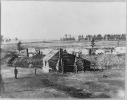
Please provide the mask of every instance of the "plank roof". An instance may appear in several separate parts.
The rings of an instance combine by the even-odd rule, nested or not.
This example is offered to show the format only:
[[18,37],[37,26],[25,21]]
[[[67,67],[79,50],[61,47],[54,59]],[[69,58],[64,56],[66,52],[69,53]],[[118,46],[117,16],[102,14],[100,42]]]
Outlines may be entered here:
[[46,55],[52,51],[54,49],[40,49],[41,53],[42,51],[44,55]]
[[43,59],[43,60],[47,61],[51,59],[52,59],[52,58],[55,54],[59,52],[59,50],[53,50],[47,54]]

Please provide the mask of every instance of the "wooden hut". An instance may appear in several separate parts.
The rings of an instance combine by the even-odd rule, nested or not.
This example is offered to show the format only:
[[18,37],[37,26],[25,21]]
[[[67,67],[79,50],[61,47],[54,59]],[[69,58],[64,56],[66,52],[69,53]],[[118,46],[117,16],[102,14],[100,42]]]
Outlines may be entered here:
[[84,59],[80,57],[75,58],[77,59],[76,63],[77,67],[77,71],[89,71],[90,69],[91,62],[88,60]]
[[89,70],[90,66],[90,61],[84,59],[80,57],[76,57],[76,55],[70,54],[64,51],[63,52],[61,48],[59,52],[59,50],[53,50],[43,58],[43,66],[42,68],[44,72],[49,73],[50,70],[60,72],[62,73],[71,72],[84,71]]
[[28,58],[29,57],[31,57],[35,55],[36,53],[36,49],[34,48],[27,48],[26,50]]
[[76,56],[72,54],[66,53],[68,52],[64,52],[63,51],[62,55],[61,59],[62,57],[63,67],[63,71],[66,72],[75,72],[75,62]]
[[125,46],[123,47],[115,47],[113,51],[113,54],[125,54],[126,52],[126,47]]
[[57,63],[59,59],[59,50],[53,50],[47,54],[43,59],[43,68],[42,66],[43,71],[47,73],[51,70],[56,71],[57,70],[56,67]]

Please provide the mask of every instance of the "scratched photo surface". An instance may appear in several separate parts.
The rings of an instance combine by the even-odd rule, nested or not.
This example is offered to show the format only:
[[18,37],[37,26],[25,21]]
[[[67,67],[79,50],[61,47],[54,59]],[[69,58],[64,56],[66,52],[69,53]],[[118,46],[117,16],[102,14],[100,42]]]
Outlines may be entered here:
[[125,98],[125,78],[126,46],[126,2],[78,2],[81,0],[69,1],[57,1],[53,0],[45,1],[22,1],[1,1],[1,33],[0,38],[1,46],[0,50],[1,54],[1,61],[0,84],[1,90],[0,92],[1,98],[43,98],[41,99],[50,98],[78,99],[99,98],[111,98],[116,99],[121,98]]

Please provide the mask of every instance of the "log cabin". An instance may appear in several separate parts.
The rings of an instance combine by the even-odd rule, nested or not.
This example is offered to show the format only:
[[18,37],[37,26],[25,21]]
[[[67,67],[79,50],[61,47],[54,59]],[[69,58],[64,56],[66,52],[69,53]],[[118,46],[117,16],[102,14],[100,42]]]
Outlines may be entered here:
[[90,69],[90,66],[91,62],[87,60],[80,57],[75,56],[77,55],[69,54],[68,52],[64,51],[61,49],[59,50],[53,50],[49,53],[43,58],[43,64],[42,68],[43,72],[49,73],[50,71],[63,73],[70,72],[75,72],[77,73],[79,71],[86,71]]

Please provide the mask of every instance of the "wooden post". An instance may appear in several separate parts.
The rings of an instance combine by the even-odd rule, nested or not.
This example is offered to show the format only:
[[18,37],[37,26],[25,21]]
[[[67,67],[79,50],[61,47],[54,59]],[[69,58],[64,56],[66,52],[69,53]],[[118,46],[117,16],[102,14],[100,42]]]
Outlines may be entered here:
[[41,54],[40,51],[39,49],[39,54]]
[[62,73],[63,74],[64,74],[64,70],[65,62],[63,62],[61,61]]
[[36,74],[36,66],[35,68],[35,76]]
[[64,64],[62,59],[63,55],[63,49],[60,49],[59,56],[61,67],[62,69],[62,73],[64,73]]
[[94,65],[94,73],[95,71],[95,63]]
[[76,74],[77,72],[77,65],[75,63],[76,70]]
[[0,74],[1,86],[1,94],[4,93],[5,90],[4,85],[3,79],[1,74]]
[[89,49],[89,56],[91,56],[91,53],[92,49]]
[[61,68],[60,69],[61,65],[61,52],[60,54],[61,51],[59,49],[59,67],[58,71],[61,72],[60,70]]
[[27,57],[29,57],[28,48],[27,49]]

